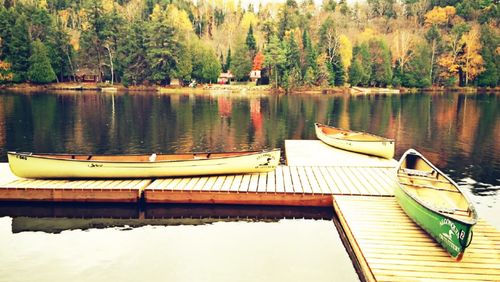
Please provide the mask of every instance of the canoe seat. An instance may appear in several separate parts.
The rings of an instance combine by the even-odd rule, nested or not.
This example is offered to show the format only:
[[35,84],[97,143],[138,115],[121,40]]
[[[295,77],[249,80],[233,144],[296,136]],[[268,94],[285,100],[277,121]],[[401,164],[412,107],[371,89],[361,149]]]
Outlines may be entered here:
[[151,162],[155,162],[157,158],[157,154],[155,153],[154,153],[149,157],[149,161]]
[[430,181],[440,183],[449,183],[449,181],[437,179],[430,179],[427,177],[416,176],[412,176],[405,174],[398,173],[398,177],[409,178],[409,179],[422,180]]
[[423,177],[428,177],[432,175],[434,171],[425,171],[413,169],[405,168],[403,168],[403,170],[406,174],[411,175]]
[[415,187],[420,188],[424,188],[436,190],[440,191],[444,191],[456,193],[461,193],[461,192],[457,190],[453,190],[449,189],[436,187],[431,185],[425,185],[421,184],[409,183],[401,182],[401,184]]

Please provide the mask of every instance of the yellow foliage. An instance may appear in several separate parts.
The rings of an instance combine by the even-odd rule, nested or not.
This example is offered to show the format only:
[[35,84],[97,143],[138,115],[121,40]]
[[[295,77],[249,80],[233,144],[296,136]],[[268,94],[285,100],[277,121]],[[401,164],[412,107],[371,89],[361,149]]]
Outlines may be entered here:
[[365,28],[365,29],[360,35],[360,40],[361,42],[368,41],[371,39],[375,38],[377,35],[376,31],[370,28]]
[[455,8],[451,6],[442,7],[436,6],[430,11],[425,14],[425,23],[428,27],[429,26],[434,24],[439,25],[447,23],[451,18],[455,16],[456,12]]
[[69,20],[70,12],[67,8],[66,10],[62,10],[58,12],[58,14],[62,24],[62,26],[67,26],[68,20]]
[[353,56],[352,51],[352,44],[348,38],[348,37],[343,34],[339,36],[339,43],[340,47],[339,51],[344,68],[344,69],[348,69],[350,67],[352,56]]
[[463,54],[460,56],[459,61],[466,76],[466,84],[470,80],[474,79],[479,74],[484,71],[483,63],[483,59],[480,53],[481,50],[480,35],[479,27],[475,24],[469,32],[464,34],[460,40],[460,42],[463,46]]
[[453,76],[457,74],[458,72],[459,66],[452,56],[448,53],[446,53],[441,56],[438,60],[438,64],[446,70],[446,71],[440,73],[439,75],[442,77],[448,78]]
[[158,22],[162,20],[163,14],[162,10],[159,4],[155,4],[155,5],[152,12],[150,16],[152,22]]
[[11,65],[10,63],[2,61],[1,59],[0,62],[0,70],[2,70],[6,71],[10,69]]
[[40,0],[38,6],[40,9],[47,9],[48,5],[46,0]]
[[167,6],[166,14],[167,15],[166,19],[168,23],[175,27],[183,33],[187,33],[192,31],[193,27],[188,15],[186,11],[184,10],[180,10],[174,5],[171,4]]
[[248,30],[250,25],[251,23],[255,32],[257,24],[258,24],[258,20],[255,14],[251,12],[247,12],[243,15],[240,25],[243,31],[244,30]]
[[102,0],[103,9],[105,13],[108,13],[112,11],[114,6],[114,0]]
[[80,33],[78,31],[74,30],[73,30],[69,32],[70,38],[70,44],[73,48],[76,51],[80,50],[79,40],[80,38]]

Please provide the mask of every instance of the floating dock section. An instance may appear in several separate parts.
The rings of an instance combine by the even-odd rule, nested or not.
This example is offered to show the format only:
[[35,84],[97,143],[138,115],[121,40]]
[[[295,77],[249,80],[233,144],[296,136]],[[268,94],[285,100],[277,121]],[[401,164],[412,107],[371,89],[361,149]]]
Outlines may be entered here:
[[365,197],[339,196],[334,198],[334,208],[342,227],[338,230],[343,232],[344,242],[351,256],[358,265],[358,271],[365,281],[500,281],[500,232],[484,221],[480,220],[473,229],[474,235],[473,240],[460,262],[455,262],[445,250],[411,220],[398,205],[394,197]]

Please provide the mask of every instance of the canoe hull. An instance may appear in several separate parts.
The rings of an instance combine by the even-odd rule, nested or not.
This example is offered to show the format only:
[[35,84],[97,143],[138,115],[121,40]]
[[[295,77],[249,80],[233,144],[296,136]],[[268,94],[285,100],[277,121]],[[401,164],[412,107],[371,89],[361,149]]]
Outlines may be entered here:
[[477,221],[477,214],[471,202],[452,179],[442,172],[423,156],[413,149],[409,149],[402,156],[397,169],[398,185],[394,191],[397,202],[409,217],[436,241],[457,261],[461,260],[466,248],[470,245],[473,235],[473,227]]
[[416,201],[403,190],[399,187],[395,189],[395,196],[399,204],[408,216],[418,225],[423,229],[449,253],[455,260],[461,260],[466,247],[472,239],[472,225],[461,222],[450,217],[445,216],[432,210],[426,208]]
[[384,158],[388,159],[392,159],[394,156],[395,148],[395,144],[394,140],[388,139],[377,141],[358,141],[350,139],[337,138],[329,135],[325,134],[320,127],[321,126],[316,125],[315,128],[316,132],[316,136],[323,142],[331,146],[345,150]]
[[20,177],[29,178],[61,179],[74,178],[78,178],[82,179],[89,178],[153,178],[185,176],[212,175],[230,174],[253,173],[259,173],[273,171],[279,163],[280,159],[280,150],[268,151],[229,157],[209,159],[196,159],[169,161],[147,162],[122,162],[82,160],[60,159],[38,157],[34,155],[14,153],[8,153],[9,166],[14,174]]

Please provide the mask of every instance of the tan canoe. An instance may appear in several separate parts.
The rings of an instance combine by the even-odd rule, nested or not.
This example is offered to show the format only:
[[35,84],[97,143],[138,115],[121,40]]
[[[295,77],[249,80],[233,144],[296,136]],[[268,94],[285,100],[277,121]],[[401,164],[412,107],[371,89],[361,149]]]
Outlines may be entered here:
[[101,155],[39,154],[8,152],[9,165],[13,173],[19,177],[32,178],[116,178],[151,178],[185,176],[257,173],[273,171],[280,162],[280,149],[266,151],[235,152],[215,153],[199,153],[164,155],[160,154],[144,155]]
[[354,152],[376,156],[388,159],[392,159],[395,151],[395,140],[363,132],[351,131],[325,125],[319,123],[315,123],[315,127],[316,135],[320,140],[329,145],[338,148]]

